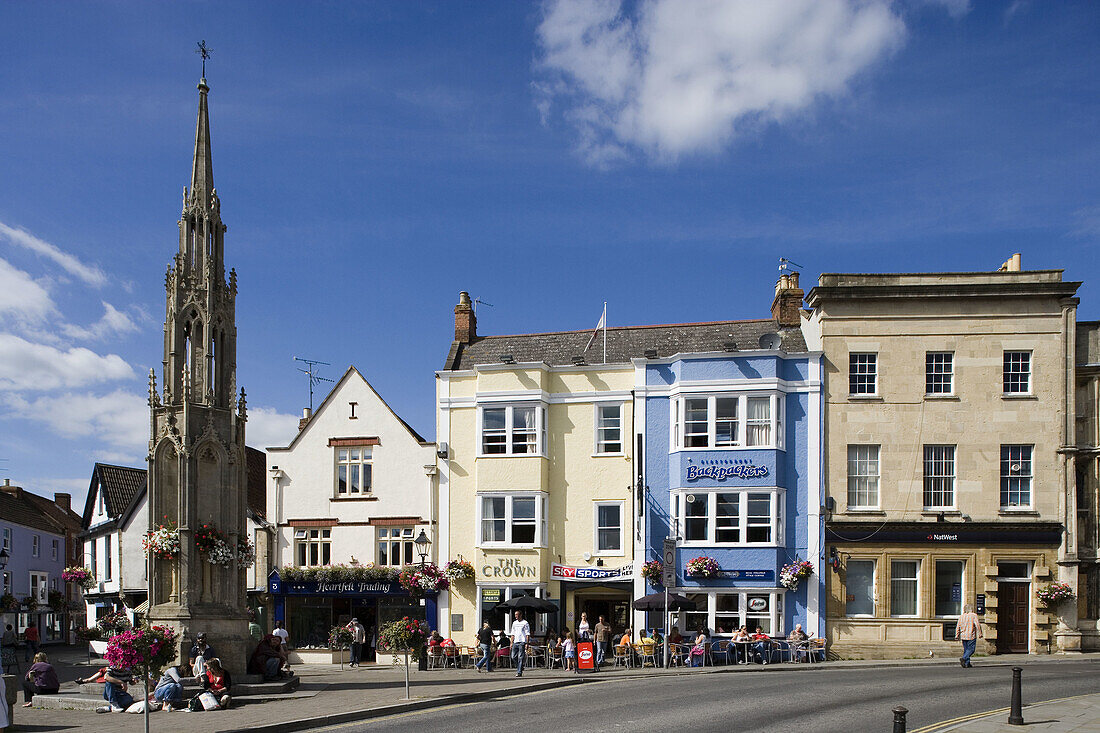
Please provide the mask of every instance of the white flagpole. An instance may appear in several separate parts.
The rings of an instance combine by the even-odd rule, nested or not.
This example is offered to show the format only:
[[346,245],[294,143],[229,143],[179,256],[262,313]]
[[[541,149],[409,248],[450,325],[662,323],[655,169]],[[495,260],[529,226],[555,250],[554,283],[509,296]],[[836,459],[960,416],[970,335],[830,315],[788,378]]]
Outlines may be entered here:
[[604,325],[603,330],[603,364],[607,363],[606,359],[607,351],[607,330],[606,309],[607,303],[605,300],[604,305],[602,321]]

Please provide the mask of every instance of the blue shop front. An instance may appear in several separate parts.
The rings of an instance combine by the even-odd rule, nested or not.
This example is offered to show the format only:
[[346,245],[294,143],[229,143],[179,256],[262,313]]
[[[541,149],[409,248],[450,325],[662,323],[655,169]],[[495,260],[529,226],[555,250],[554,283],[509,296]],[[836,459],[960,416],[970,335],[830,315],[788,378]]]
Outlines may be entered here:
[[[786,635],[797,624],[818,637],[824,633],[822,563],[821,468],[822,381],[819,355],[761,349],[765,353],[687,354],[646,363],[645,411],[646,437],[646,560],[661,559],[665,537],[677,538],[677,585],[674,590],[696,601],[697,608],[673,617],[682,633],[706,628],[710,634],[729,634],[742,625],[773,635]],[[783,566],[809,560],[813,574],[787,586],[780,580]],[[689,571],[692,560],[709,563],[712,573],[708,578]],[[649,585],[647,592],[659,591],[660,585]]]
[[[328,647],[328,635],[331,628],[337,625],[346,625],[354,617],[367,629],[368,640],[374,639],[378,627],[406,616],[426,621],[432,629],[438,629],[438,592],[428,592],[422,597],[413,597],[395,581],[348,580],[344,581],[300,580],[282,580],[277,570],[268,575],[268,591],[272,598],[275,620],[283,619],[289,635],[289,646],[294,649],[323,649]],[[365,659],[374,660],[368,654]]]

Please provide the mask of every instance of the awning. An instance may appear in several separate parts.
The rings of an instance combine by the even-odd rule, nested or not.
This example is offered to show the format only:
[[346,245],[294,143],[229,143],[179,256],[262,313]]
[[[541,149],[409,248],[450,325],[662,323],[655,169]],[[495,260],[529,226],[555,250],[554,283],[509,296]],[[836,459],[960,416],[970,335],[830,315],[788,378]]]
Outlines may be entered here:
[[149,607],[148,599],[139,604],[139,605],[132,609],[133,613],[138,614],[147,614]]

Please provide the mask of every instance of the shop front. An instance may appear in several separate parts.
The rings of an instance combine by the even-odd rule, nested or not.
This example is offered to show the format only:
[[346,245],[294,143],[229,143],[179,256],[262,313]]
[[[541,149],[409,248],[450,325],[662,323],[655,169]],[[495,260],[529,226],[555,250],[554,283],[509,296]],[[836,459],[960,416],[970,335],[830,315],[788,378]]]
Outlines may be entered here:
[[[268,588],[274,609],[274,620],[283,620],[289,635],[289,646],[304,661],[312,661],[313,656],[327,655],[329,630],[334,626],[345,625],[354,617],[367,629],[368,640],[373,639],[381,626],[406,616],[426,621],[432,629],[438,628],[437,593],[428,591],[423,598],[413,597],[395,581],[350,580],[333,582],[312,580],[281,580],[278,571],[272,571],[268,577]],[[365,649],[365,661],[374,661],[372,645],[368,655]]]
[[[483,622],[488,622],[496,634],[507,630],[510,619],[508,611],[497,606],[502,603],[521,596],[529,596],[541,598],[554,602],[550,595],[550,589],[541,572],[541,559],[539,553],[533,552],[519,555],[487,553],[483,554],[475,565],[475,616],[473,625],[467,625],[465,616],[458,605],[454,604],[451,622],[451,636],[456,639],[466,636],[473,637]],[[527,615],[533,634],[540,636],[552,628],[557,631],[555,621],[558,613],[541,614],[536,613]]]
[[827,635],[832,652],[842,658],[896,658],[957,655],[958,645],[954,638],[955,624],[965,605],[971,605],[982,621],[984,638],[978,645],[978,653],[1049,653],[1053,648],[1059,620],[1037,601],[1036,590],[1056,580],[1057,554],[1063,528],[1056,523],[940,523],[886,522],[870,526],[866,523],[832,523],[826,527],[826,554],[832,569],[827,571]]
[[576,630],[582,618],[582,614],[586,614],[590,627],[594,627],[601,615],[616,633],[631,625],[631,607],[633,583],[633,564],[617,568],[589,567],[580,567],[551,564],[551,578],[557,581],[562,613],[558,621],[560,630]]

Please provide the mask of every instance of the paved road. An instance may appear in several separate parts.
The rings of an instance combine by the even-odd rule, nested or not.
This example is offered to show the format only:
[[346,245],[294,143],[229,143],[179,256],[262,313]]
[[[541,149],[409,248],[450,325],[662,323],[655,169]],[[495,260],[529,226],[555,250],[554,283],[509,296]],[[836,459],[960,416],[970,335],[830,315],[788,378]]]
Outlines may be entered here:
[[[764,731],[771,733],[856,733],[891,730],[893,706],[900,704],[909,709],[909,730],[959,716],[1009,705],[1011,670],[1005,666],[976,666],[968,671],[956,666],[913,668],[783,670],[775,667],[762,672],[676,676],[671,678],[614,681],[425,711],[324,729],[344,733],[354,731],[418,732],[423,730],[540,733],[559,730],[586,731]],[[1024,672],[1023,698],[1025,703],[1100,691],[1100,662],[1063,662],[1028,664]]]

